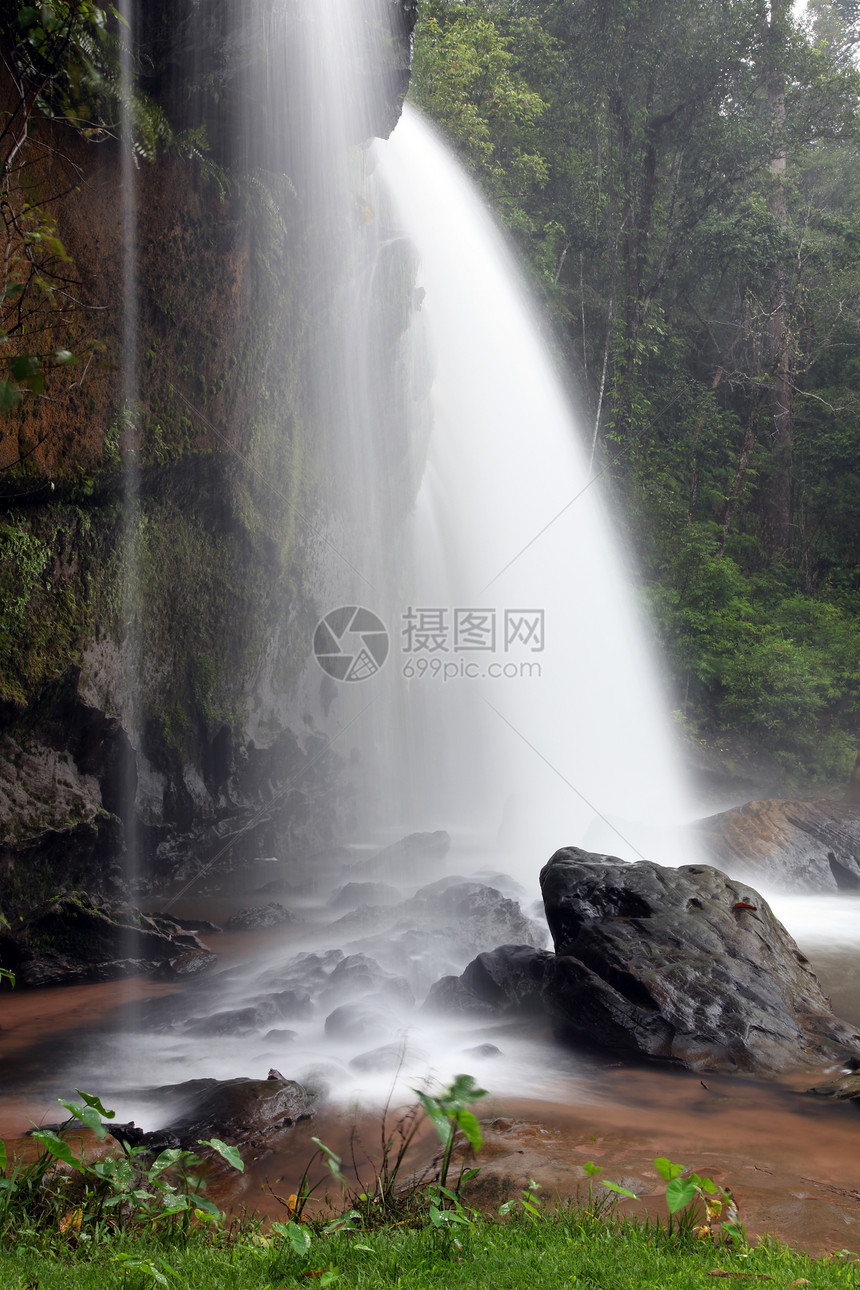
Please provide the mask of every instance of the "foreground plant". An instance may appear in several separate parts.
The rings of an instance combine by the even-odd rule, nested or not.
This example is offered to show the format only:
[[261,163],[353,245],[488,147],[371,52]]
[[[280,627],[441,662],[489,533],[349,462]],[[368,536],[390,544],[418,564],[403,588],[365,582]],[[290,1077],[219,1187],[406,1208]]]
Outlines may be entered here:
[[[8,1161],[5,1144],[0,1141],[0,1241],[25,1229],[55,1233],[76,1244],[97,1241],[124,1230],[145,1226],[151,1233],[171,1228],[187,1235],[192,1221],[218,1225],[225,1218],[221,1210],[204,1195],[206,1162],[194,1152],[177,1148],[166,1149],[155,1156],[143,1146],[132,1147],[120,1140],[118,1153],[89,1158],[82,1143],[75,1148],[69,1140],[70,1132],[81,1125],[101,1141],[109,1132],[104,1122],[114,1119],[115,1113],[104,1106],[98,1097],[76,1089],[80,1102],[58,1098],[69,1117],[58,1129],[37,1129],[30,1136],[43,1149],[34,1162]],[[217,1138],[198,1141],[240,1172],[245,1168],[238,1150]],[[148,1272],[157,1280],[157,1264]]]
[[[681,1231],[690,1231],[699,1239],[721,1240],[735,1238],[743,1245],[747,1244],[746,1230],[740,1222],[738,1209],[731,1191],[665,1157],[657,1157],[653,1162],[658,1173],[666,1182],[665,1197],[670,1220],[676,1215],[684,1214]],[[604,1179],[598,1179],[599,1184],[619,1196],[639,1200],[637,1193],[617,1183]],[[596,1178],[602,1171],[602,1167],[587,1161],[584,1167],[588,1177]]]
[[[447,1230],[470,1221],[462,1200],[462,1189],[479,1171],[462,1162],[455,1182],[448,1184],[459,1133],[470,1152],[477,1153],[484,1143],[479,1124],[470,1106],[487,1094],[469,1074],[459,1074],[450,1085],[436,1093],[423,1089],[414,1089],[418,1102],[401,1113],[389,1131],[390,1102],[384,1109],[381,1122],[381,1151],[375,1160],[361,1150],[355,1133],[351,1140],[352,1169],[357,1183],[351,1184],[344,1175],[342,1159],[317,1137],[312,1139],[318,1149],[308,1162],[295,1192],[286,1198],[275,1196],[286,1207],[292,1224],[300,1224],[314,1195],[331,1177],[342,1192],[343,1206],[341,1214],[320,1228],[325,1234],[371,1228],[388,1221],[429,1221],[438,1230]],[[418,1175],[403,1178],[407,1152],[427,1119],[433,1125],[443,1146],[436,1177],[431,1179],[432,1164]],[[328,1173],[311,1183],[311,1171],[320,1162]],[[284,1231],[290,1241],[296,1240],[294,1231]]]

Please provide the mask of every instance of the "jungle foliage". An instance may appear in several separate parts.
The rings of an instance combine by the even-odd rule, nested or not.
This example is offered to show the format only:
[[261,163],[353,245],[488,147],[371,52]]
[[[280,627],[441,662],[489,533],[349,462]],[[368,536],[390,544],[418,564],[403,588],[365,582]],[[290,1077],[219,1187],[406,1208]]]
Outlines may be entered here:
[[563,360],[577,372],[595,442],[613,483],[614,504],[638,549],[644,585],[672,670],[679,716],[695,735],[721,743],[729,730],[794,780],[838,780],[851,768],[860,724],[860,258],[860,85],[857,6],[837,0],[812,0],[802,25],[787,0],[568,0],[424,0],[417,38],[412,96],[442,128],[506,222],[556,320]]

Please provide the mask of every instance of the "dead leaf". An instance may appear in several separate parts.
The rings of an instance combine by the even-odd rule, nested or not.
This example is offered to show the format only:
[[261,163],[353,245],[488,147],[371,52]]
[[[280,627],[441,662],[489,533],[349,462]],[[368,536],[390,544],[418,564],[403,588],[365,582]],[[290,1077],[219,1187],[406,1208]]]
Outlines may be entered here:
[[59,1220],[59,1229],[61,1233],[65,1235],[74,1236],[80,1233],[82,1224],[83,1212],[81,1208],[76,1208],[65,1213]]

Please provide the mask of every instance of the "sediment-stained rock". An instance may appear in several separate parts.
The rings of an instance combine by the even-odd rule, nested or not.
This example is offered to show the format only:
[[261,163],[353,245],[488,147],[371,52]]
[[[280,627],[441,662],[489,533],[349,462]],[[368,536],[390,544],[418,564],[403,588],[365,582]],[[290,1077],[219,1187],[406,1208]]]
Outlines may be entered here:
[[735,876],[770,887],[791,891],[830,892],[860,892],[860,805],[840,801],[775,799],[754,801],[703,820],[698,826],[708,857],[721,868]]

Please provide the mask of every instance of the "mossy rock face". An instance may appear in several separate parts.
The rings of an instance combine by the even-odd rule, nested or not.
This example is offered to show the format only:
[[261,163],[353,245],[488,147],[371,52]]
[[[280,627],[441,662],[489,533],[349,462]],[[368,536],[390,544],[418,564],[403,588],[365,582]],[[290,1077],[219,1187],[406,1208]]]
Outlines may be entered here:
[[12,927],[16,926],[19,919],[55,894],[60,880],[69,885],[81,884],[103,896],[116,897],[123,892],[122,860],[125,848],[123,825],[118,818],[101,811],[90,820],[71,823],[67,828],[49,828],[17,843],[5,842],[0,849],[0,873],[2,877],[3,909]]
[[[0,857],[0,901],[14,916],[78,882],[96,896],[136,898],[224,851],[224,834],[238,834],[224,867],[272,854],[308,855],[331,843],[351,800],[344,757],[318,755],[338,716],[310,673],[319,588],[331,585],[324,534],[341,519],[332,464],[340,450],[319,391],[342,285],[355,270],[364,222],[356,217],[355,167],[343,179],[338,215],[321,222],[299,167],[249,171],[235,163],[226,189],[189,160],[165,156],[137,171],[137,392],[128,397],[122,352],[124,248],[121,156],[111,143],[96,151],[72,134],[66,142],[77,179],[55,206],[58,232],[74,264],[82,312],[68,348],[95,361],[80,364],[70,390],[27,401],[3,423],[3,443],[30,455],[0,480],[0,813],[9,817]],[[412,301],[415,268],[408,247],[387,252],[370,309],[390,375],[373,449],[391,486],[380,523],[391,538],[410,507],[417,486],[402,407],[410,362],[399,352]],[[399,114],[408,66],[414,0],[391,0],[383,6],[383,65],[366,69],[384,82],[382,114],[370,133],[386,133]],[[159,0],[142,15],[142,40],[184,32],[195,47],[208,38],[192,0]],[[148,64],[146,89],[166,106],[192,101],[175,79],[184,57],[161,50]],[[220,0],[201,21],[220,40],[238,19]],[[122,856],[137,854],[138,890],[123,888]],[[244,829],[272,793],[274,810]],[[251,26],[268,8],[254,4],[245,17]],[[44,786],[54,779],[62,789],[49,801]]]
[[113,979],[155,970],[163,965],[192,954],[213,958],[193,934],[164,918],[146,915],[130,906],[111,908],[94,901],[87,893],[73,892],[51,901],[21,921],[13,933],[4,935],[0,947],[4,965],[15,973],[17,986],[54,985]]

